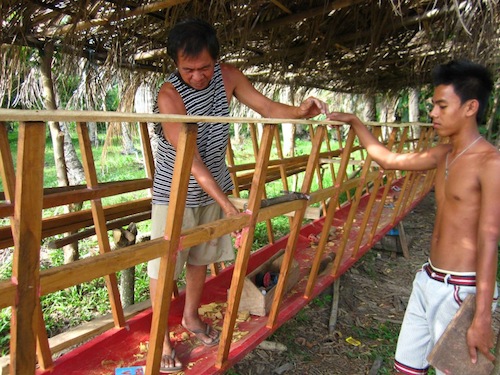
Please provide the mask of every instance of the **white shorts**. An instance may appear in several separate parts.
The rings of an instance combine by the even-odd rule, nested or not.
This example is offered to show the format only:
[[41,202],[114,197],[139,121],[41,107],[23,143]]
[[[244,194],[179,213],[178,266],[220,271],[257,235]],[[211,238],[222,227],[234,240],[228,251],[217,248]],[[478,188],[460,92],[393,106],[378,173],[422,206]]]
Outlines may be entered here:
[[[230,235],[225,235],[221,237],[178,252],[177,257],[174,279],[178,278],[186,262],[192,265],[208,265],[217,262],[228,261],[234,259],[234,251]],[[222,210],[218,204],[214,203],[210,205],[193,208],[185,208],[182,226],[183,230],[195,227],[199,225],[210,223],[224,217]],[[162,237],[165,233],[166,220],[168,211],[168,205],[152,204],[152,222],[151,239]],[[148,262],[148,276],[154,279],[158,279],[160,263],[160,258],[156,258]]]
[[[467,294],[476,294],[475,279],[475,273],[455,275],[451,274],[444,274],[431,268],[427,262],[416,275],[413,283],[413,287],[399,335],[395,357],[395,369],[401,373],[411,375],[426,375],[429,367],[427,358],[436,343],[454,316]],[[497,288],[495,288],[495,295],[492,304],[492,312],[496,308],[497,298]],[[443,374],[439,370],[435,374]]]

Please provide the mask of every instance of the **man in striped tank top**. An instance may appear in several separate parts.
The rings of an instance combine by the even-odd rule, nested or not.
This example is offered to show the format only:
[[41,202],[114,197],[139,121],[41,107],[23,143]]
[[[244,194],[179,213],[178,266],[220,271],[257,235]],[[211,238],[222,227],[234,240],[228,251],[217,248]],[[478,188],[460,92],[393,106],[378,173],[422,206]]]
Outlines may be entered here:
[[[292,106],[272,101],[256,90],[243,73],[233,66],[219,62],[219,43],[214,28],[203,20],[192,19],[178,23],[170,32],[167,44],[167,50],[177,69],[160,88],[155,109],[156,113],[207,116],[229,116],[229,104],[234,97],[264,117],[287,118],[309,118],[328,111],[327,104],[311,96],[298,106]],[[239,212],[225,194],[234,188],[225,162],[226,149],[229,139],[229,123],[206,123],[200,122],[198,126],[197,146],[191,171],[183,225],[184,229],[207,223]],[[218,331],[201,320],[198,311],[207,271],[207,264],[234,259],[231,237],[227,236],[184,250],[178,254],[175,275],[176,279],[186,263],[186,298],[181,324],[204,344],[209,346],[218,344]],[[163,236],[170,197],[175,198],[175,192],[170,191],[175,155],[181,123],[157,123],[156,132],[159,138],[153,187],[152,228],[152,238]],[[167,331],[164,342],[161,373],[173,373],[182,370],[182,364],[176,355]],[[159,269],[159,258],[148,262],[151,298],[155,296]]]

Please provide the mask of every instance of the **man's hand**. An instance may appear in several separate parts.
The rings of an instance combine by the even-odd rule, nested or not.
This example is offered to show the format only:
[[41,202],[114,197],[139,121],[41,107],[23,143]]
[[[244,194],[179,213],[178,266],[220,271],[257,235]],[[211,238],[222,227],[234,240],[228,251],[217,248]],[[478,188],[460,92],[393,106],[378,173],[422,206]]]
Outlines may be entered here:
[[357,117],[357,116],[351,113],[334,112],[330,112],[332,113],[327,114],[327,119],[334,121],[342,122],[348,124],[352,124],[357,121],[360,122],[360,121]]
[[324,102],[314,97],[309,97],[301,103],[298,109],[298,118],[311,118],[316,116],[320,114],[328,114],[328,105]]
[[477,350],[484,354],[490,361],[494,361],[495,357],[490,351],[494,346],[494,336],[491,324],[486,321],[478,322],[474,319],[472,323],[467,332],[467,343],[472,363],[477,363]]
[[221,207],[226,217],[230,217],[239,214],[240,212],[231,202],[230,200],[226,198],[224,202],[221,205]]

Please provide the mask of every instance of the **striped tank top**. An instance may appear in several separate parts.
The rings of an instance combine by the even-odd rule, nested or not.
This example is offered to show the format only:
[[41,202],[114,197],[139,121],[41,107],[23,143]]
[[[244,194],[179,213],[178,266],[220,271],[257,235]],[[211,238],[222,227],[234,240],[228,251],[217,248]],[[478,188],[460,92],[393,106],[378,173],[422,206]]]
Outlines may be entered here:
[[[170,75],[167,81],[171,83],[180,95],[185,105],[188,115],[203,116],[229,116],[229,107],[219,64],[216,63],[213,76],[207,88],[200,90],[196,90],[185,83],[177,72]],[[234,188],[225,162],[226,150],[229,139],[229,123],[210,123],[198,122],[197,145],[201,158],[222,190],[226,193]],[[152,203],[157,204],[168,204],[171,196],[175,199],[176,194],[171,189],[176,152],[174,147],[165,139],[161,124],[157,123],[154,128],[158,138],[158,147],[156,155],[155,173],[153,183],[153,192]],[[186,207],[206,206],[214,202],[213,198],[208,195],[191,175],[189,180]],[[157,102],[155,103],[154,112],[159,113]]]

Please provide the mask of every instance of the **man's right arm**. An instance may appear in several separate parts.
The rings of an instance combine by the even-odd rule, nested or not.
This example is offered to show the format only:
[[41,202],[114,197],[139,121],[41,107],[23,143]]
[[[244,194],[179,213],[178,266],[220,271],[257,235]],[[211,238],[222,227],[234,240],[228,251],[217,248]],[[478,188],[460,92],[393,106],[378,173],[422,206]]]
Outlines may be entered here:
[[370,156],[384,169],[391,170],[395,169],[400,170],[425,170],[437,168],[438,161],[444,154],[447,148],[438,146],[431,149],[413,153],[396,153],[389,150],[375,137],[356,115],[348,113],[332,112],[327,117],[331,120],[346,123],[352,126],[361,143],[365,148]]

